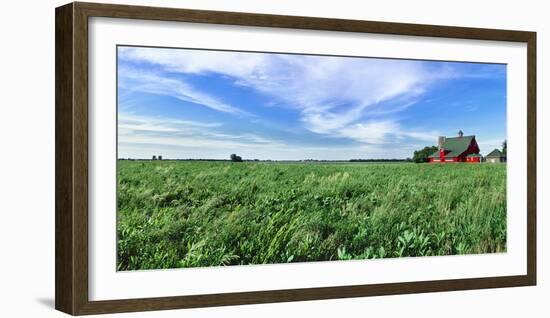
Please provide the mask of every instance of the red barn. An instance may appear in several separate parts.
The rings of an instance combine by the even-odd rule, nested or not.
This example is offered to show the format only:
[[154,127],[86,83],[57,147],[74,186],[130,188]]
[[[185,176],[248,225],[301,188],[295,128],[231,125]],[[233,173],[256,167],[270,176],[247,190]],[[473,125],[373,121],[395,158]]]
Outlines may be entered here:
[[477,163],[481,162],[481,155],[478,154],[480,150],[474,135],[470,136],[464,136],[462,131],[459,131],[457,137],[451,137],[447,138],[442,136],[438,138],[438,150],[427,158],[430,163],[460,162],[464,162]]

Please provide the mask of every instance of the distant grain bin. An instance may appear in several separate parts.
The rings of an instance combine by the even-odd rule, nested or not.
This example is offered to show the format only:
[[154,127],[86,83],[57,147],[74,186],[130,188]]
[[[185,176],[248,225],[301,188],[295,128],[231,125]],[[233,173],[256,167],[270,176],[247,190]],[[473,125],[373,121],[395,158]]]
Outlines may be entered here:
[[440,150],[444,148],[445,140],[446,142],[446,137],[444,136],[439,136],[438,139],[438,149]]
[[506,161],[506,155],[503,154],[500,150],[496,149],[495,149],[492,151],[487,155],[485,157],[486,162],[493,163],[507,162]]

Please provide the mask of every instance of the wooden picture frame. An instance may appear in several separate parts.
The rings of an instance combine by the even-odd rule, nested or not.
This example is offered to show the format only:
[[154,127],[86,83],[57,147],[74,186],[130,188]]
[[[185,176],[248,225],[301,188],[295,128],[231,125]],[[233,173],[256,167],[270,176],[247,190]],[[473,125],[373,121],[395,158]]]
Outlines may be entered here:
[[[372,296],[536,285],[536,33],[532,32],[411,24],[305,17],[179,9],[75,2],[56,9],[56,83],[55,87],[56,167],[56,206],[55,309],[74,315],[156,310],[312,300]],[[274,28],[302,29],[432,37],[520,42],[527,44],[527,154],[527,255],[527,275],[507,276],[365,285],[339,286],[297,289],[165,297],[138,299],[119,299],[100,301],[90,301],[88,295],[89,278],[88,273],[88,65],[88,21],[89,17],[101,17],[205,23],[223,25],[256,26]]]

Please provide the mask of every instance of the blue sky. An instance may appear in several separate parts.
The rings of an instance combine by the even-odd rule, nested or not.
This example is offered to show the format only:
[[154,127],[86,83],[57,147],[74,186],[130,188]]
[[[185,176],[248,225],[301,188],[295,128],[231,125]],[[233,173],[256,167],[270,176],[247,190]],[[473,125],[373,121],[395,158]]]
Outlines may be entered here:
[[309,159],[347,160],[353,158],[411,158],[414,150],[436,144],[438,135],[454,136],[460,128],[467,135],[475,135],[483,155],[500,146],[506,135],[506,65],[492,64],[405,60],[373,58],[239,52],[162,48],[118,47],[118,158],[150,158],[154,155],[161,155],[165,158],[196,158],[227,159],[232,152],[248,159],[298,160]]

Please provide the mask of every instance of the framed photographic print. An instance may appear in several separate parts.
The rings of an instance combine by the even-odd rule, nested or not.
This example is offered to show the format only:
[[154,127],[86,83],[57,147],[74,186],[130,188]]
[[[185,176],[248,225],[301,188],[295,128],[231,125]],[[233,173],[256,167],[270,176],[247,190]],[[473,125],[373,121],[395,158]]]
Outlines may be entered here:
[[75,315],[353,297],[536,285],[536,34],[531,32],[319,18],[82,3],[71,3],[56,9],[56,309]]

